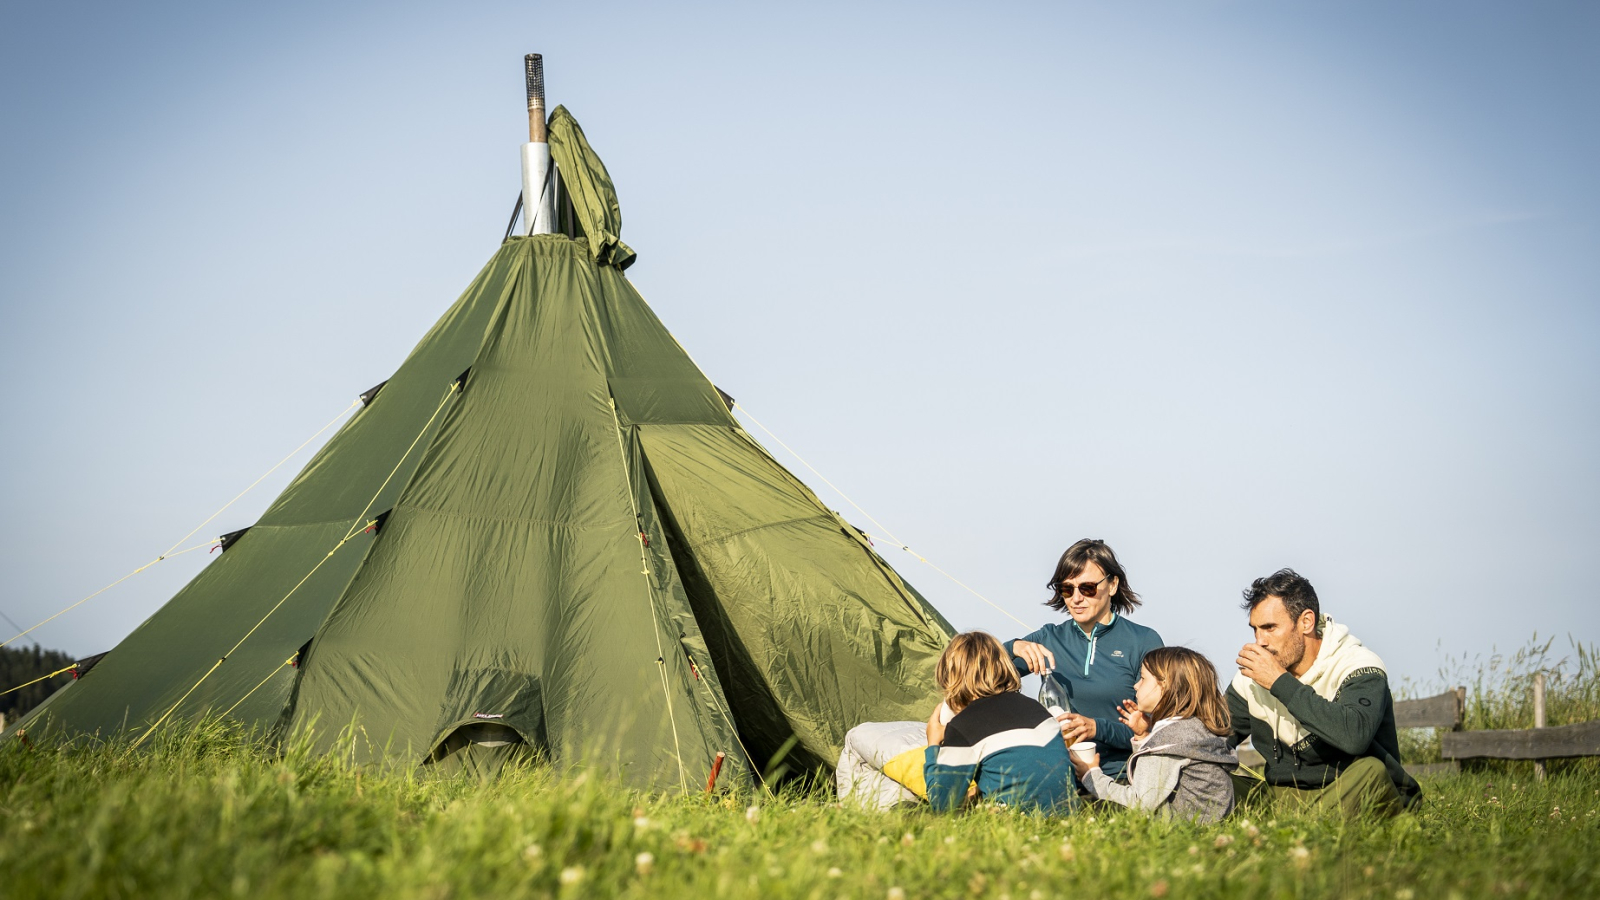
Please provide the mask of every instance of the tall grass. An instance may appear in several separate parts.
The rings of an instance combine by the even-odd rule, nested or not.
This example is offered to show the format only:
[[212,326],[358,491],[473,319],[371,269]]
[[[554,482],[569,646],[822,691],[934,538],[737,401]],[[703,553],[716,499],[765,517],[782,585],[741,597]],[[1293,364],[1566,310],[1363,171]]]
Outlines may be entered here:
[[[1533,680],[1539,672],[1545,675],[1546,726],[1558,726],[1600,719],[1600,646],[1588,646],[1568,636],[1565,649],[1558,649],[1556,637],[1540,639],[1537,635],[1511,653],[1453,657],[1440,666],[1435,679],[1419,684],[1404,682],[1396,692],[1398,698],[1427,697],[1462,685],[1467,688],[1463,726],[1464,730],[1534,728]],[[1423,763],[1439,761],[1440,731],[1411,729],[1400,733],[1403,761]],[[1511,771],[1531,770],[1531,763],[1476,763],[1493,769]],[[1600,760],[1565,761],[1554,765],[1600,768]]]
[[1394,820],[1351,823],[1249,809],[1213,828],[1166,822],[1124,810],[1092,809],[1062,819],[990,809],[943,817],[921,810],[872,814],[843,808],[825,791],[676,796],[630,791],[599,777],[560,777],[549,767],[515,767],[494,782],[363,771],[341,754],[312,755],[301,746],[270,754],[236,731],[211,724],[169,735],[147,752],[113,746],[31,751],[14,741],[0,749],[0,893],[8,897],[117,898],[151,897],[352,898],[549,897],[726,898],[763,896],[819,898],[1012,897],[1384,897],[1592,896],[1600,886],[1595,834],[1600,818],[1600,777],[1576,772],[1533,785],[1474,775],[1437,782],[1420,812]]
[[[352,763],[357,738],[349,733],[327,753],[312,752],[309,738],[272,750],[234,727],[210,722],[164,731],[139,751],[116,743],[48,749],[10,740],[0,747],[0,896],[22,898],[417,898],[849,898],[995,897],[1016,900],[1067,897],[1120,898],[1350,897],[1407,900],[1517,896],[1584,897],[1600,893],[1600,771],[1568,768],[1539,783],[1510,772],[1479,772],[1428,781],[1421,809],[1393,820],[1353,822],[1246,807],[1218,827],[1166,822],[1121,809],[1093,808],[1061,819],[985,808],[943,817],[921,809],[869,814],[840,806],[826,789],[751,790],[708,796],[637,792],[608,779],[542,766],[513,766],[495,781],[439,777],[422,770],[375,770]],[[1582,697],[1593,703],[1593,652],[1584,649],[1560,682],[1562,716],[1582,716]],[[1483,700],[1478,720],[1514,724],[1515,688],[1472,679]],[[1495,673],[1551,666],[1548,642],[1541,657],[1531,651],[1495,662]]]

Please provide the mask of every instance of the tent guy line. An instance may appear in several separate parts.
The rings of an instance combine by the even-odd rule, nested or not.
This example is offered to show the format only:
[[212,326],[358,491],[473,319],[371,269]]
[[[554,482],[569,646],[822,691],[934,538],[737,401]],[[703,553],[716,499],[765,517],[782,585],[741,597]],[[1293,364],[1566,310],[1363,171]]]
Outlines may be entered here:
[[614,397],[607,399],[617,439],[619,458],[630,503],[641,560],[641,573],[645,580],[647,605],[651,619],[658,652],[657,665],[674,740],[674,757],[679,773],[680,789],[686,790],[686,773],[684,767],[676,717],[667,680],[664,646],[661,637],[655,587],[651,576],[647,551],[648,543],[645,533],[640,527],[641,517],[628,457]]
[[[6,623],[19,632],[24,628],[9,616],[0,611],[0,619],[3,619]],[[40,646],[37,640],[30,637],[30,639],[36,646]]]
[[117,585],[162,561],[205,547],[218,544],[219,538],[211,538],[199,544],[178,550],[179,546],[237,502],[341,419],[363,403],[359,397],[275,464],[237,495],[183,536],[164,552],[149,562],[137,568],[25,630],[0,643],[1,648],[23,637]]
[[928,566],[941,575],[1024,627],[1032,629],[1031,625],[938,566],[903,542],[886,527],[851,498],[750,413],[743,404],[735,402],[732,407],[740,412],[853,507],[875,525],[890,542]]
[[133,570],[27,629],[0,643],[1,648],[25,636],[110,589],[164,560],[217,544],[217,539],[213,538],[198,544],[174,552],[170,551]]
[[324,425],[227,503],[172,545],[177,546],[185,541],[247,494],[290,459],[296,455],[324,432],[363,403],[359,396]]
[[278,666],[273,668],[271,672],[231,706],[221,714],[225,719],[236,709],[276,675],[283,666],[294,666],[297,656],[291,656]]
[[77,668],[79,663],[75,662],[70,665],[43,676],[0,692],[0,696],[12,693],[32,685],[49,679]]
[[[218,668],[271,618],[317,571],[355,536],[373,531],[379,520],[366,520],[374,502],[382,493],[452,398],[459,395],[467,373],[463,373],[450,384],[437,407],[386,478],[355,520],[343,538],[325,555],[227,651],[132,744],[133,749],[141,746]],[[235,708],[248,697],[248,693],[234,704]]]
[[738,744],[746,759],[752,776],[756,778],[758,782],[765,784],[764,774],[757,767],[755,757],[740,734],[729,711],[718,698],[717,694],[700,675],[691,655],[689,659],[694,679],[711,700],[713,705],[722,715],[725,721],[729,724],[733,737]]
[[[1031,631],[1034,626],[988,598],[905,544],[887,528],[755,417],[743,404],[731,398],[726,398],[731,410],[741,413],[842,498],[876,526],[889,541],[924,564],[1026,629]],[[703,372],[704,368],[694,361],[693,356],[674,337],[674,344]]]

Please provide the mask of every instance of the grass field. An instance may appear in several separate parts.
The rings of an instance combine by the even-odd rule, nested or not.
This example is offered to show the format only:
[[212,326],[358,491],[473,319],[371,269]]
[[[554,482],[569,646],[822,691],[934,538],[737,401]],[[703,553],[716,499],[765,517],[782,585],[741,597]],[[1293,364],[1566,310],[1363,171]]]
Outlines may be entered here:
[[[1199,827],[1151,820],[1133,812],[1096,810],[1061,819],[985,810],[941,817],[919,810],[872,814],[840,809],[827,791],[684,797],[638,794],[598,778],[557,778],[547,767],[519,770],[493,783],[365,773],[332,756],[266,752],[217,725],[168,736],[151,752],[102,747],[57,752],[9,743],[0,749],[0,897],[476,898],[533,896],[898,898],[941,897],[1376,897],[1405,899],[1508,896],[1582,898],[1600,895],[1600,770],[1592,760],[1552,767],[1551,778],[1537,783],[1526,763],[1428,780],[1422,810],[1390,821],[1354,823],[1287,816],[1246,808],[1221,826]],[[1571,695],[1593,697],[1593,655],[1560,685],[1568,715],[1600,718]],[[1479,682],[1489,709],[1499,687]]]

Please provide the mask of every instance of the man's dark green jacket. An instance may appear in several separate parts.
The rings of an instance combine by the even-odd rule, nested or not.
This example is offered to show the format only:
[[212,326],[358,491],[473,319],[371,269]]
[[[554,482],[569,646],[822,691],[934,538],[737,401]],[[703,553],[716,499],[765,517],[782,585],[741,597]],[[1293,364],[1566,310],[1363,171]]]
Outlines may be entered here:
[[1334,700],[1323,699],[1313,688],[1286,672],[1273,683],[1269,691],[1310,734],[1290,747],[1279,740],[1269,722],[1252,717],[1247,700],[1234,685],[1227,689],[1226,698],[1233,725],[1229,745],[1237,747],[1247,736],[1266,761],[1265,778],[1269,784],[1317,789],[1331,784],[1344,769],[1361,757],[1375,757],[1383,763],[1406,806],[1412,806],[1421,796],[1420,786],[1401,766],[1393,701],[1385,671],[1371,668],[1353,672],[1340,683]]

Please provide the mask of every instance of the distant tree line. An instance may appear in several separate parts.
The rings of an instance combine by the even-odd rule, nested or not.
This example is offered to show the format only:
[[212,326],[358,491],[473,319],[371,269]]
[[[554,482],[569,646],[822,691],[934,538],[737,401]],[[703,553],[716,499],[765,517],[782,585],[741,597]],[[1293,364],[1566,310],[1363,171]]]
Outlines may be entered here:
[[[75,658],[61,651],[45,650],[37,646],[31,649],[0,648],[0,690],[7,690],[73,664]],[[55,691],[72,680],[72,673],[68,672],[10,693],[0,695],[0,714],[4,715],[9,724],[42,702]]]

